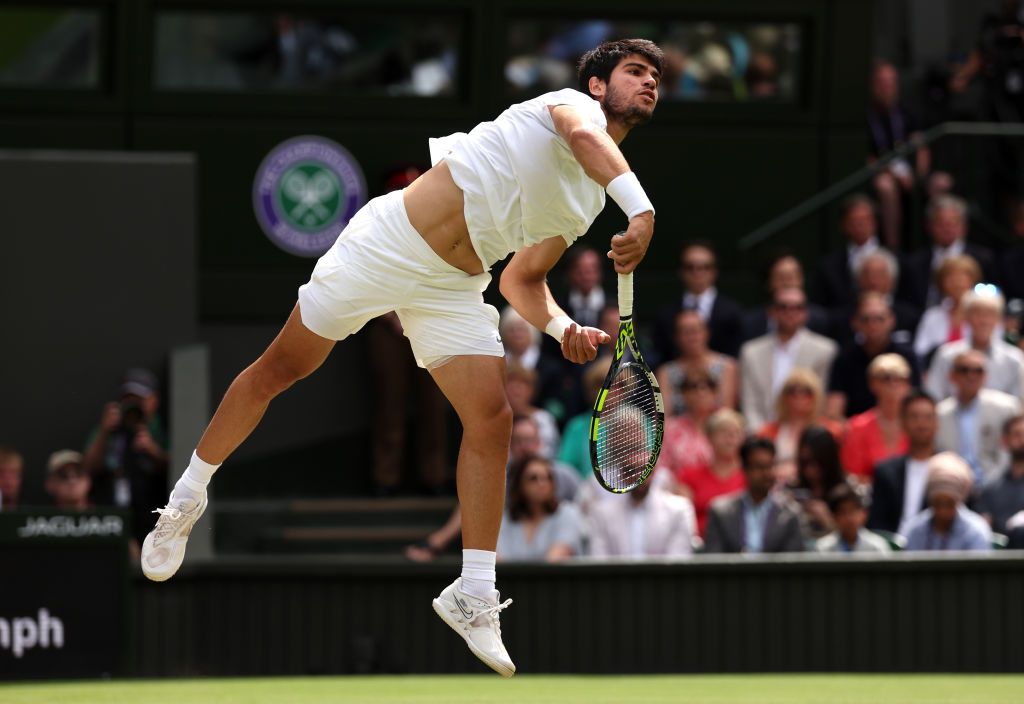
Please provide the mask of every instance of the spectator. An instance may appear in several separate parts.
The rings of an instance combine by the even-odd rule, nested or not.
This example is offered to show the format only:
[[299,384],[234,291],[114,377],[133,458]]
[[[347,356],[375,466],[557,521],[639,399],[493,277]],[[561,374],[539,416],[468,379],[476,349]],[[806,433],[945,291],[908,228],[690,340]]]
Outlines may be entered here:
[[916,386],[921,383],[916,358],[910,347],[893,339],[895,319],[887,302],[878,293],[863,293],[851,323],[857,335],[841,347],[831,371],[827,407],[827,416],[838,419],[863,413],[877,404],[877,400],[872,392],[864,382],[870,362],[880,354],[894,353],[904,358],[909,364],[911,371],[911,385]]
[[740,375],[743,410],[752,428],[757,428],[774,418],[774,409],[778,393],[789,374],[795,368],[808,368],[822,379],[827,381],[837,347],[833,341],[806,329],[807,314],[805,294],[799,289],[791,288],[776,292],[772,307],[772,318],[776,324],[774,333],[752,340],[743,346],[740,359]]
[[683,310],[676,315],[675,344],[680,353],[678,357],[661,365],[657,370],[656,376],[665,398],[666,416],[680,415],[686,412],[685,396],[682,391],[686,370],[699,368],[708,372],[715,382],[716,400],[718,405],[732,408],[736,407],[738,390],[737,377],[737,366],[735,360],[725,355],[709,350],[707,326],[696,310]]
[[502,521],[496,550],[499,560],[540,561],[555,563],[581,553],[582,520],[576,508],[569,502],[560,502],[556,495],[554,474],[550,461],[538,456],[526,456],[512,466],[509,481],[507,509]]
[[904,358],[894,354],[884,354],[875,358],[869,366],[867,376],[868,385],[877,400],[876,406],[850,419],[842,448],[841,459],[844,470],[867,484],[872,481],[875,465],[882,460],[907,453],[908,441],[901,424],[901,404],[910,390],[910,367]]
[[774,470],[774,445],[765,438],[749,438],[742,446],[741,455],[747,490],[720,499],[712,505],[708,518],[704,549],[705,553],[767,553],[800,552],[805,550],[805,538],[799,510],[781,493],[771,491],[776,482]]
[[[557,301],[568,316],[581,326],[598,327],[600,315],[606,304],[606,296],[602,286],[602,274],[601,257],[594,248],[584,247],[578,250],[574,248],[567,253],[567,278],[569,287],[566,295]],[[558,346],[554,340],[550,338],[551,344]],[[558,358],[562,357],[559,351]]]
[[914,341],[914,351],[924,366],[929,364],[933,354],[941,345],[962,339],[965,334],[962,304],[965,295],[976,286],[980,278],[980,269],[975,261],[969,256],[957,256],[946,259],[939,267],[936,277],[943,298],[941,302],[928,308],[924,313],[917,329]]
[[816,544],[817,551],[823,553],[864,553],[887,554],[891,551],[887,541],[864,528],[867,517],[864,497],[859,489],[847,483],[843,483],[836,486],[828,495],[827,503],[837,530],[819,539]]
[[680,256],[680,279],[683,285],[683,293],[676,302],[662,309],[652,329],[652,340],[658,363],[674,359],[679,353],[673,343],[676,314],[682,309],[696,309],[710,330],[709,347],[713,350],[735,358],[738,350],[741,319],[741,308],[736,302],[719,292],[715,286],[718,272],[715,252],[709,243],[694,242],[683,246]]
[[1024,510],[1024,416],[1018,415],[1006,421],[1003,430],[1003,442],[1009,454],[1009,462],[1004,472],[982,489],[978,505],[979,511],[990,524],[995,532],[1004,534],[1010,532],[1007,527],[1007,521]]
[[855,306],[858,293],[854,273],[861,260],[879,248],[876,227],[875,207],[873,201],[864,194],[854,194],[843,201],[840,207],[840,227],[846,241],[845,246],[826,255],[819,262],[811,293],[811,298],[830,311],[841,311]]
[[926,382],[926,388],[935,398],[944,399],[952,395],[953,389],[949,379],[949,371],[953,360],[959,353],[968,349],[980,350],[987,358],[986,388],[995,389],[1019,398],[1024,397],[1024,352],[1000,338],[999,330],[1005,306],[1003,297],[993,287],[980,286],[965,294],[961,304],[969,331],[966,338],[941,346],[933,358]]
[[565,427],[558,455],[558,460],[575,469],[582,478],[588,478],[592,473],[592,463],[590,453],[590,425],[592,417],[592,407],[611,366],[610,358],[604,357],[596,360],[585,367],[583,374],[583,388],[587,409],[571,419]]
[[45,488],[53,503],[57,508],[79,511],[89,509],[92,505],[89,499],[91,480],[83,465],[83,457],[81,453],[71,450],[63,450],[52,453],[48,459]]
[[906,262],[907,274],[903,279],[904,298],[913,302],[920,308],[939,304],[942,298],[939,281],[936,276],[942,263],[950,257],[968,255],[978,263],[984,282],[998,283],[992,252],[988,248],[966,241],[967,206],[965,201],[953,195],[942,195],[935,198],[929,203],[926,214],[927,226],[931,241],[929,245],[911,255]]
[[23,476],[23,456],[12,447],[0,445],[0,510],[13,510],[18,508]]
[[564,366],[561,351],[557,352],[557,358],[542,353],[541,333],[529,323],[511,306],[507,306],[500,315],[498,332],[504,346],[507,369],[526,370],[534,379],[532,383],[534,388],[531,400],[548,413],[556,423],[566,420],[566,414],[574,415],[583,409],[580,388],[580,370],[576,364],[570,370]]
[[[871,76],[871,99],[867,114],[868,133],[870,146],[868,162],[873,163],[883,156],[919,137],[917,122],[900,102],[899,77],[895,67],[887,62],[877,62]],[[880,202],[882,228],[887,246],[899,251],[903,232],[903,203],[905,196],[913,190],[916,179],[927,180],[927,190],[931,197],[952,189],[952,179],[947,173],[937,172],[929,176],[931,157],[927,145],[917,148],[914,168],[903,158],[890,162],[874,179],[874,186]]]
[[[607,334],[613,340],[617,340],[620,319],[619,309],[617,304],[608,304],[602,310],[600,314],[598,327]],[[598,350],[597,357],[612,357],[614,350],[614,344],[604,344],[598,346]]]
[[536,394],[538,376],[536,372],[513,363],[506,367],[506,391],[509,403],[515,416],[527,416],[534,420],[540,433],[541,447],[539,453],[542,457],[551,458],[557,454],[560,438],[557,424],[553,415],[549,411],[532,405]]
[[[775,324],[771,317],[771,304],[777,291],[790,288],[805,290],[805,279],[802,266],[794,254],[786,249],[777,253],[769,260],[765,269],[764,280],[768,304],[749,309],[743,316],[741,342],[746,342],[773,332]],[[827,309],[813,303],[808,303],[808,318],[807,327],[814,332],[823,335],[829,335],[831,323]]]
[[832,489],[846,481],[839,457],[839,446],[831,432],[820,426],[809,426],[800,437],[797,452],[797,480],[787,488],[787,492],[799,508],[804,520],[805,529],[810,538],[820,538],[835,528],[826,500]]
[[808,369],[793,369],[785,382],[776,403],[776,421],[771,421],[761,426],[756,435],[772,440],[776,448],[776,476],[781,483],[793,482],[797,476],[797,444],[805,429],[812,425],[820,425],[832,432],[838,442],[842,438],[842,428],[836,421],[822,417],[823,401],[822,385],[817,375]]
[[697,517],[698,532],[703,536],[706,528],[709,508],[715,498],[741,490],[745,485],[744,473],[741,468],[740,450],[744,437],[744,418],[732,409],[723,409],[714,413],[707,422],[707,433],[713,452],[711,463],[687,469],[678,475],[679,490],[693,501]]
[[658,466],[667,470],[678,480],[690,469],[712,465],[714,452],[705,431],[706,423],[718,406],[716,399],[717,385],[715,378],[706,368],[697,367],[687,371],[681,386],[686,408],[684,414],[666,417],[663,442]]
[[[896,256],[886,249],[880,248],[859,259],[855,272],[856,284],[861,294],[871,292],[879,294],[883,297],[895,316],[895,324],[892,338],[901,343],[911,342],[921,316],[920,310],[913,304],[895,297],[895,293],[900,275],[900,267]],[[844,340],[850,337],[852,332],[849,322],[854,314],[855,303],[842,311],[839,317],[833,321],[834,336],[838,339]]]
[[995,478],[1000,469],[1006,466],[1006,451],[1001,446],[1000,439],[1005,422],[1022,411],[1019,399],[999,391],[985,388],[987,358],[979,350],[966,350],[954,357],[950,377],[954,390],[954,395],[938,403],[937,410],[939,422],[937,445],[939,450],[950,450],[960,455],[972,469],[979,485]]
[[86,444],[83,463],[92,480],[91,501],[97,505],[112,505],[130,508],[132,516],[132,535],[140,545],[155,523],[154,507],[163,505],[166,501],[167,467],[166,437],[157,412],[160,404],[156,380],[152,373],[144,369],[131,369],[126,372],[119,390],[119,401],[106,403],[99,426],[93,430]]
[[927,489],[928,508],[908,523],[906,551],[960,550],[987,551],[991,549],[991,531],[985,519],[965,506],[965,502],[971,492],[973,482],[971,469],[963,459],[951,452],[942,452],[929,459]]
[[590,517],[590,555],[603,559],[608,557],[641,559],[649,557],[677,557],[691,554],[696,533],[696,522],[693,505],[687,498],[670,493],[649,480],[625,496],[618,497],[614,500],[595,502]]
[[905,535],[908,522],[926,507],[925,487],[927,482],[928,462],[936,452],[935,446],[938,424],[935,400],[924,391],[914,390],[905,397],[901,406],[902,425],[908,440],[909,449],[906,454],[880,462],[875,468],[868,528]]

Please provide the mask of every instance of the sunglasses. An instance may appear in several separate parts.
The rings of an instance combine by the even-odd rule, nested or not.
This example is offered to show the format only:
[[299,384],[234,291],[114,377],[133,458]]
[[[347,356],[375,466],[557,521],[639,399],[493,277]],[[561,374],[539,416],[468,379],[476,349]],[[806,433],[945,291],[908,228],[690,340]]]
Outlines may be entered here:
[[552,482],[552,477],[548,474],[532,474],[523,476],[526,482]]
[[695,382],[685,382],[681,385],[682,391],[707,390],[715,390],[716,386],[712,381],[697,381]]
[[65,469],[54,471],[51,476],[63,481],[75,479],[85,479],[86,474],[83,470]]
[[858,316],[859,320],[864,323],[881,323],[885,322],[888,318],[888,316],[884,314],[863,314]]
[[797,304],[775,303],[773,305],[775,310],[786,312],[801,312],[806,310],[806,304]]
[[709,271],[714,268],[714,264],[709,262],[687,262],[682,265],[685,271]]
[[983,375],[986,370],[982,367],[959,365],[955,365],[954,368],[954,373],[962,375]]

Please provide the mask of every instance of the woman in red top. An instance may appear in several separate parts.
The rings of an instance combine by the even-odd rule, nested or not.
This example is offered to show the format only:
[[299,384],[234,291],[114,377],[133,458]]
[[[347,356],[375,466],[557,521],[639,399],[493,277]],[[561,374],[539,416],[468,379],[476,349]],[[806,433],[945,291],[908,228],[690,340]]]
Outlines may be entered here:
[[863,483],[871,483],[875,465],[880,461],[896,455],[905,454],[908,450],[908,441],[901,424],[900,410],[902,402],[910,389],[910,366],[902,356],[895,354],[883,354],[875,358],[868,367],[867,382],[877,400],[876,406],[861,414],[852,417],[848,422],[847,434],[841,450],[841,461],[845,470]]
[[711,463],[683,471],[679,479],[679,492],[691,498],[696,511],[699,533],[703,536],[710,505],[715,498],[741,490],[746,486],[745,479],[741,466],[739,451],[744,439],[744,420],[740,414],[730,409],[722,409],[712,414],[707,423],[707,433],[714,453]]
[[705,430],[706,423],[718,405],[716,396],[718,385],[714,377],[705,366],[686,366],[685,374],[681,387],[686,409],[682,415],[666,417],[662,452],[659,458],[659,466],[671,471],[672,475],[678,480],[685,471],[697,466],[705,466],[712,463],[713,451]]

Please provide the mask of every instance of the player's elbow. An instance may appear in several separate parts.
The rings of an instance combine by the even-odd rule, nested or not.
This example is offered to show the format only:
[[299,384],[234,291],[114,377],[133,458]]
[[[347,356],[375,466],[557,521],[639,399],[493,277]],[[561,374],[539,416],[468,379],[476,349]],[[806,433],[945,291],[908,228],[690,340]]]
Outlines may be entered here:
[[568,136],[568,143],[573,152],[578,156],[592,151],[599,148],[602,143],[602,132],[595,127],[588,125],[579,125],[572,128]]

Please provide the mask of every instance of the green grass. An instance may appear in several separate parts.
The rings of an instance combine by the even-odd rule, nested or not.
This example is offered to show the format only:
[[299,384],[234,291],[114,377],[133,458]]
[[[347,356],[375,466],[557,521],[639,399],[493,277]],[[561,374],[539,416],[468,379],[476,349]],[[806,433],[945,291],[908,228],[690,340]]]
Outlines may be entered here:
[[585,677],[520,675],[508,681],[495,676],[411,676],[165,680],[0,685],[0,702],[7,704],[126,704],[172,702],[187,704],[403,704],[407,703],[454,704],[613,704],[626,703],[661,704],[675,703],[840,704],[1017,704],[1024,699],[1024,676],[880,675],[762,675]]

